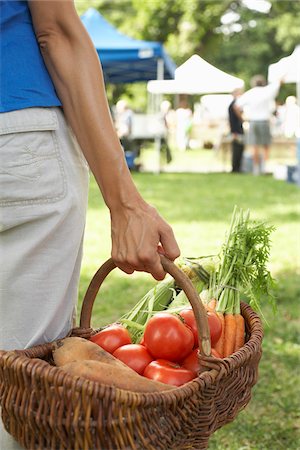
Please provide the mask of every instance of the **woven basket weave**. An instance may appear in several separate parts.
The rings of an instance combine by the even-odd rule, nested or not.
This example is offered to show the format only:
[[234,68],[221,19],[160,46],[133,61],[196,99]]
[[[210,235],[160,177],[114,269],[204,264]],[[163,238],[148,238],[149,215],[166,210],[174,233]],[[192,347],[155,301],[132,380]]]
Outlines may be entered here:
[[[257,379],[263,333],[260,319],[247,304],[242,303],[241,311],[246,323],[246,344],[238,351],[228,358],[220,359],[205,357],[202,344],[200,360],[209,369],[187,384],[171,391],[151,393],[135,393],[92,382],[79,377],[73,377],[52,364],[52,353],[53,343],[36,346],[30,349],[6,352],[0,351],[0,402],[2,410],[2,419],[7,430],[24,448],[31,450],[132,450],[160,450],[207,449],[208,441],[213,432],[235,418],[239,411],[247,405],[251,396],[251,389]],[[92,280],[85,297],[81,313],[80,328],[73,329],[70,334],[88,338],[95,331],[90,328],[90,322],[93,304],[100,286],[107,275],[115,267],[111,259],[101,267]],[[198,318],[204,311],[195,311],[195,305],[191,297],[198,298],[197,294],[188,278],[173,264],[163,258],[164,269],[171,274],[186,293]]]

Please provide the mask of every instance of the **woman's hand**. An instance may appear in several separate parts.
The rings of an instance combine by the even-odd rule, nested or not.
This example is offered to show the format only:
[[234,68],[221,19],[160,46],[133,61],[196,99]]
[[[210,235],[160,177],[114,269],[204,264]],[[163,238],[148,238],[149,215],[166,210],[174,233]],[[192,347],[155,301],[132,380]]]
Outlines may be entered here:
[[129,274],[135,271],[143,271],[151,273],[156,280],[162,280],[165,276],[165,272],[161,264],[159,253],[161,253],[173,261],[180,255],[180,251],[171,227],[166,223],[154,208],[141,199],[135,206],[119,208],[111,212],[112,253],[112,257],[115,263],[120,269]]

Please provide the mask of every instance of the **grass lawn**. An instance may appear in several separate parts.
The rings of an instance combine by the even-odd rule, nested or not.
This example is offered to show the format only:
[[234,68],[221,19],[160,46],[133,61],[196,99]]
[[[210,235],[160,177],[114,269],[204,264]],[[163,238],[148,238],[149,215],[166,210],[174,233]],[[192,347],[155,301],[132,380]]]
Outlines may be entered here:
[[[300,190],[296,186],[268,177],[255,177],[248,175],[235,175],[227,173],[204,174],[190,173],[165,173],[158,175],[146,173],[134,173],[134,180],[145,199],[155,206],[173,227],[183,256],[200,256],[218,252],[228,226],[234,205],[250,209],[252,218],[265,220],[277,228],[272,237],[273,244],[270,259],[270,268],[277,281],[276,295],[278,300],[278,313],[274,317],[268,304],[262,307],[268,323],[265,327],[265,334],[259,380],[253,391],[253,397],[249,405],[233,422],[215,433],[210,441],[209,450],[261,450],[300,449],[300,380],[299,373],[300,365],[299,300],[300,296],[299,275],[300,233],[299,223],[300,203]],[[116,320],[136,302],[156,282],[148,275],[140,273],[129,276],[116,269],[106,280],[95,303],[92,318],[92,325],[96,327]],[[80,288],[80,304],[93,273],[110,256],[110,238],[109,215],[93,179],[90,188],[90,195]]]

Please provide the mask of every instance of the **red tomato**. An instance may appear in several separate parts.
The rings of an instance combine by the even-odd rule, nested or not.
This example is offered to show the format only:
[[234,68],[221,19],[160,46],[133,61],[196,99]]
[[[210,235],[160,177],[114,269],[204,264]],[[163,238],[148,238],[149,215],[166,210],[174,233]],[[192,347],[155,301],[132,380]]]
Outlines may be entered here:
[[195,376],[197,376],[199,371],[200,371],[200,366],[198,356],[198,348],[196,348],[183,360],[182,365],[185,368],[193,372]]
[[193,308],[185,308],[178,314],[184,319],[184,323],[190,327],[193,333],[194,337],[194,345],[197,346],[198,346],[198,334],[196,322],[193,310],[191,309]]
[[165,359],[171,361],[177,361],[181,360],[192,351],[194,344],[194,337],[191,329],[184,325],[184,324],[179,318],[172,314],[166,312],[162,312],[154,315],[149,321],[146,326],[144,334],[144,344],[155,359]]
[[[215,312],[211,311],[207,311],[207,317],[210,331],[211,343],[212,346],[216,344],[220,337],[222,332],[222,325],[220,320]],[[194,337],[195,346],[198,346],[198,334],[196,322],[192,308],[186,308],[179,313],[182,318],[183,318],[185,323],[190,327],[193,333]]]
[[130,335],[128,331],[122,325],[118,324],[112,324],[91,337],[90,340],[98,345],[108,352],[112,353],[118,348],[123,345],[130,344],[132,343]]
[[159,360],[152,361],[146,368],[143,374],[144,376],[153,380],[162,382],[163,383],[176,386],[180,386],[190,381],[195,378],[195,374],[192,371],[188,370],[173,362],[161,359],[157,359]]
[[[208,369],[204,366],[201,366],[199,363],[198,352],[198,348],[196,348],[184,359],[181,366],[191,371],[197,376],[199,372],[201,373]],[[212,356],[217,357],[215,358],[220,358],[219,354],[216,350],[212,348],[211,350]]]
[[139,344],[128,344],[122,346],[118,348],[114,351],[113,356],[114,356],[123,362],[138,373],[143,374],[145,368],[153,359],[152,357],[144,346]]

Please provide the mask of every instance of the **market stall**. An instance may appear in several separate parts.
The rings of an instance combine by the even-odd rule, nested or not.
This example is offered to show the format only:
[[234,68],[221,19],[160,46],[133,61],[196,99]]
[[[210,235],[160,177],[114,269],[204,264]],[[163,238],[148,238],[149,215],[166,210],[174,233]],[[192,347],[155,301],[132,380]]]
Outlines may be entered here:
[[[184,94],[191,95],[195,94],[199,95],[208,94],[222,94],[231,93],[234,89],[243,88],[244,84],[243,80],[219,69],[206,61],[198,55],[193,55],[184,63],[175,70],[175,76],[173,80],[152,80],[148,82],[147,89],[150,95],[149,103],[151,111],[158,111],[159,106],[162,94]],[[160,160],[160,141],[157,137],[156,145],[158,156],[158,160]]]
[[148,82],[147,87],[149,93],[154,94],[211,94],[232,92],[234,89],[243,87],[244,83],[242,79],[229,74],[219,69],[206,61],[198,55],[193,55],[184,63],[175,70],[175,76],[173,80],[152,80]]
[[270,65],[268,69],[268,81],[270,82],[282,79],[284,83],[296,83],[297,95],[298,103],[300,107],[300,45],[297,45],[294,50],[292,54],[279,60],[279,61],[275,63]]
[[[275,81],[280,80],[285,83],[296,83],[296,92],[298,107],[300,107],[300,45],[297,45],[291,55],[288,56],[281,59],[277,62],[269,66],[268,71],[268,81],[271,82]],[[298,129],[296,132],[297,162],[297,166],[288,166],[287,171],[291,170],[289,171],[293,174],[287,177],[300,186],[300,123]]]
[[120,32],[102,17],[102,16],[95,8],[90,8],[80,17],[91,38],[101,61],[104,75],[106,81],[114,84],[140,82],[155,79],[169,79],[174,77],[174,73],[176,66],[165,50],[161,43],[134,39]]

